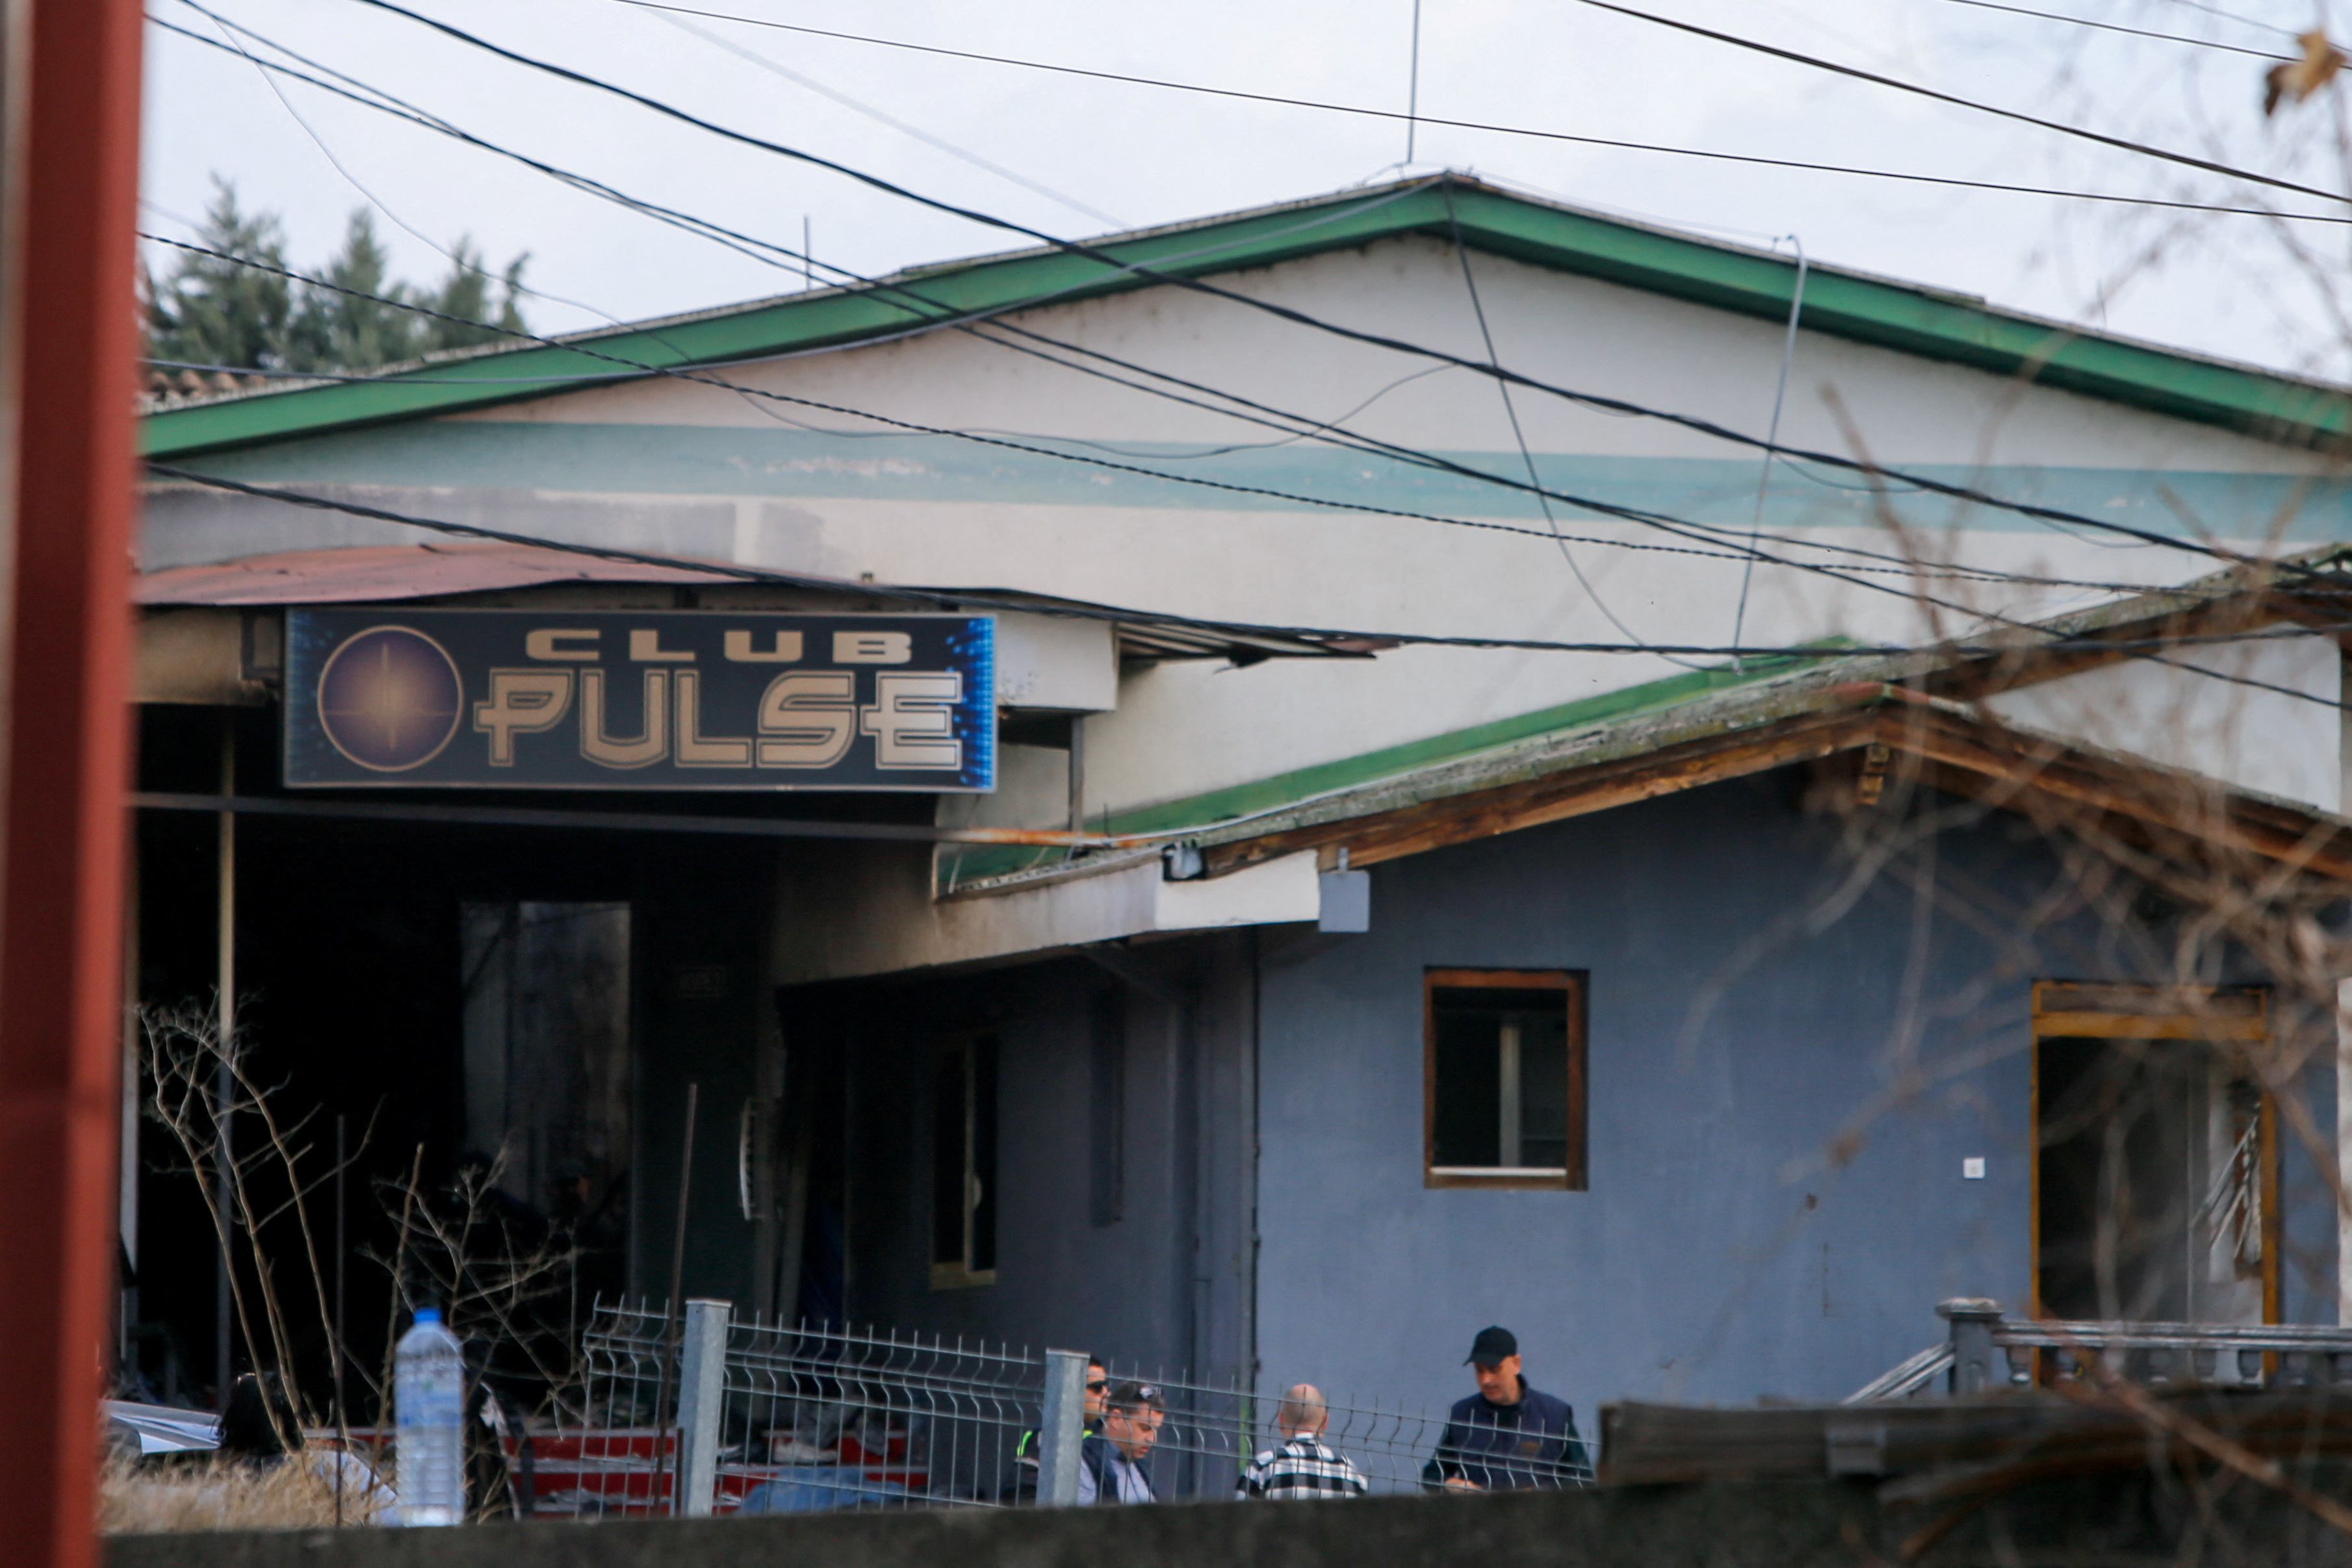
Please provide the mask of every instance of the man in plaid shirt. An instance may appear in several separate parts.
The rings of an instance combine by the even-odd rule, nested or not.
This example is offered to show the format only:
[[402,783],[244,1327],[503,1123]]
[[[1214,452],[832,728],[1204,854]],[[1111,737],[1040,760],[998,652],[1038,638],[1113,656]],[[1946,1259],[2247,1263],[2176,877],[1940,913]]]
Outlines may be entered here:
[[1279,1448],[1259,1453],[1239,1479],[1238,1490],[1244,1498],[1276,1500],[1316,1500],[1360,1498],[1368,1494],[1368,1480],[1355,1466],[1320,1441],[1328,1419],[1328,1405],[1318,1388],[1303,1383],[1288,1389],[1277,1411],[1277,1426],[1288,1437]]

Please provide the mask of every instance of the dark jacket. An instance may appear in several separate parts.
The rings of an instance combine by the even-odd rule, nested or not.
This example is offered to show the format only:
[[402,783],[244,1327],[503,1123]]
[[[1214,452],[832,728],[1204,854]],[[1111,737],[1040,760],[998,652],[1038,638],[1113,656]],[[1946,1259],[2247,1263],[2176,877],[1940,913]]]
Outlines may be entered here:
[[1588,1485],[1593,1477],[1588,1450],[1577,1432],[1572,1409],[1563,1399],[1532,1389],[1521,1376],[1519,1400],[1512,1406],[1496,1405],[1477,1394],[1455,1403],[1436,1449],[1422,1472],[1424,1486],[1436,1490],[1449,1479],[1461,1478],[1488,1490]]
[[[1039,1433],[1034,1428],[1022,1430],[1016,1441],[1013,1476],[1000,1490],[1000,1500],[1008,1503],[1030,1504],[1035,1501],[1039,1480]],[[1103,1431],[1104,1420],[1100,1416],[1089,1416],[1083,1420],[1082,1439],[1097,1436]]]
[[[1108,1435],[1089,1434],[1081,1443],[1080,1468],[1092,1480],[1096,1495],[1093,1501],[1105,1505],[1117,1504],[1123,1500],[1118,1494],[1118,1479],[1114,1472],[1114,1461],[1122,1458]],[[1157,1500],[1147,1456],[1144,1464],[1133,1467],[1139,1474],[1147,1492],[1147,1500]]]

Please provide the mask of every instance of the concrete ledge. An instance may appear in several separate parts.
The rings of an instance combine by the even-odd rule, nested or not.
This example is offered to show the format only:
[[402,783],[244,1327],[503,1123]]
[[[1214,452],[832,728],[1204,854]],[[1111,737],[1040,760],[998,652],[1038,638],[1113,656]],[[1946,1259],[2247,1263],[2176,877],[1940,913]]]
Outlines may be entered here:
[[[1882,1505],[1875,1488],[1860,1480],[1666,1486],[1478,1498],[1388,1498],[1338,1505],[1206,1503],[1119,1509],[937,1511],[698,1521],[493,1525],[463,1530],[307,1531],[113,1538],[105,1543],[104,1568],[1849,1568],[1903,1562],[1931,1568],[2001,1564],[2006,1568],[2147,1568],[2187,1562],[2262,1564],[2266,1568],[2346,1568],[2352,1542],[2274,1491],[2241,1479],[2231,1486],[2164,1466],[2070,1479],[2032,1482],[1929,1505]],[[2296,1479],[2331,1495],[2344,1495],[2345,1471],[2334,1467]]]
[[1874,1514],[1867,1495],[1802,1487],[1752,1487],[1453,1499],[1394,1498],[1337,1505],[1199,1503],[1118,1509],[877,1512],[816,1517],[497,1525],[463,1530],[290,1531],[111,1538],[104,1568],[732,1568],[776,1564],[828,1568],[1356,1568],[1377,1564],[1458,1563],[1482,1568],[1580,1568],[1585,1564],[1709,1564],[1711,1568],[1779,1568],[1856,1560],[1844,1540]]

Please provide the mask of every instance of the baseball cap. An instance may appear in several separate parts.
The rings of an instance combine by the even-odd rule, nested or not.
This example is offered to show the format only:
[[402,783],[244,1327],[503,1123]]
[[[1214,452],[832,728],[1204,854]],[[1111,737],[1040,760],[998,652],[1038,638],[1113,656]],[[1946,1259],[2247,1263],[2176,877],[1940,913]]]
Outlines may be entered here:
[[1515,1335],[1509,1331],[1499,1326],[1489,1326],[1478,1332],[1465,1363],[1489,1366],[1497,1364],[1503,1360],[1518,1354],[1518,1346]]

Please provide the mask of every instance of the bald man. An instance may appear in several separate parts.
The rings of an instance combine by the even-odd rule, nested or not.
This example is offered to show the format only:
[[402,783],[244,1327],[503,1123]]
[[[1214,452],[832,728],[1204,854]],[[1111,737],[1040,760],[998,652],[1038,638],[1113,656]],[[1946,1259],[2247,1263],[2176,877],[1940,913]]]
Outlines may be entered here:
[[1360,1498],[1368,1493],[1368,1481],[1359,1469],[1321,1440],[1330,1415],[1322,1393],[1312,1385],[1300,1384],[1288,1388],[1276,1412],[1276,1426],[1286,1439],[1277,1448],[1260,1452],[1240,1479],[1237,1489],[1244,1498],[1274,1500],[1320,1500]]

